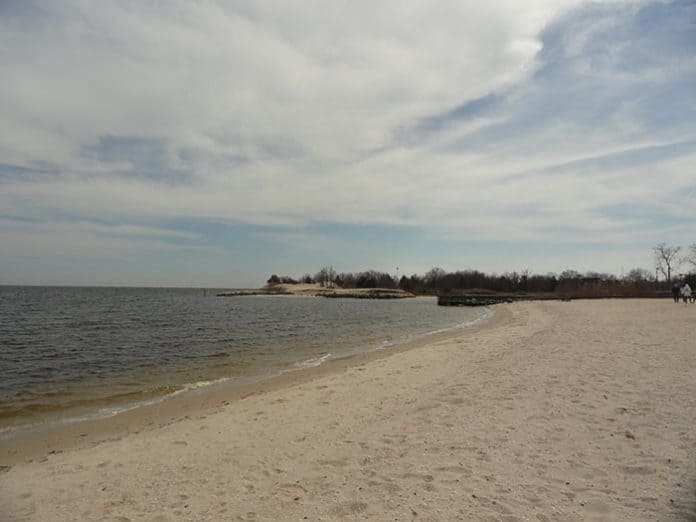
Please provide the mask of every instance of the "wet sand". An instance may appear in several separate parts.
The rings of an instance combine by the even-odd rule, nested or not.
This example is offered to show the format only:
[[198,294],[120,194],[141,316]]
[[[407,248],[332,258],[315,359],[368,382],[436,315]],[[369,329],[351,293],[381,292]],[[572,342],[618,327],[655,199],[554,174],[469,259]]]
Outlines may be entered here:
[[519,303],[497,307],[496,317],[484,327],[393,351],[367,355],[287,375],[241,392],[221,389],[175,399],[99,422],[83,423],[0,446],[0,520],[566,520],[696,520],[696,306],[678,306],[666,300],[596,300],[565,303]]

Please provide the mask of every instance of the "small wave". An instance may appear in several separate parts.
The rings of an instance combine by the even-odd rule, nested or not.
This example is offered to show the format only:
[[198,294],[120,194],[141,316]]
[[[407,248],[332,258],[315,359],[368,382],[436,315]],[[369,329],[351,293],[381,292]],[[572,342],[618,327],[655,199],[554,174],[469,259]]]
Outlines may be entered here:
[[225,357],[229,356],[229,353],[224,351],[220,352],[219,352],[207,355],[206,357],[210,358],[214,358]]
[[[158,404],[168,399],[186,392],[219,384],[230,380],[231,378],[226,377],[217,379],[202,381],[187,384],[180,387],[168,386],[164,386],[153,388],[150,393],[158,394],[165,390],[165,393],[149,400],[140,401],[124,405],[114,406],[100,409],[97,415],[90,418],[98,418],[111,417],[120,413],[151,405]],[[84,418],[72,419],[72,421],[87,420]]]
[[73,392],[53,392],[35,395],[39,397],[48,399],[58,397],[65,399],[60,401],[41,402],[36,399],[28,405],[26,399],[17,403],[0,403],[0,419],[32,416],[41,413],[52,413],[93,406],[110,402],[136,402],[143,397],[153,396],[165,396],[178,391],[177,387],[169,385],[161,385],[149,389],[132,391],[123,393],[115,393],[105,396],[67,400],[69,396],[74,395]]
[[295,363],[293,366],[294,369],[302,369],[311,368],[319,366],[331,357],[331,353],[326,354],[319,357],[309,359]]
[[488,308],[484,308],[481,316],[471,320],[458,324],[454,326],[438,329],[422,335],[426,336],[466,329],[473,327],[486,322],[491,318],[494,313],[492,309]]
[[[99,408],[98,410],[82,415],[76,415],[48,421],[48,425],[61,425],[113,417],[121,413],[144,407],[158,404],[183,393],[215,385],[232,379],[226,377],[217,379],[194,382],[179,387],[167,385],[159,386],[146,390],[114,395],[105,399],[97,399],[92,401],[88,399],[80,401],[80,405],[87,405],[91,403],[97,403],[104,400],[115,400],[129,398],[133,399],[138,396],[155,395],[148,399],[131,401],[126,403]],[[56,412],[67,409],[65,405],[48,405],[38,404],[25,407],[20,410],[0,409],[0,419],[5,417],[15,418],[21,413],[27,413],[37,411]],[[32,422],[15,425],[0,427],[0,438],[11,436],[16,432],[31,429],[44,423],[42,422]],[[77,401],[69,406],[76,406]]]
[[469,329],[486,322],[494,315],[494,311],[488,308],[484,308],[482,314],[477,318],[460,323],[453,326],[442,328],[422,333],[405,336],[396,340],[386,340],[376,347],[376,350],[382,350],[391,348],[410,342],[425,339],[431,336],[446,333]]

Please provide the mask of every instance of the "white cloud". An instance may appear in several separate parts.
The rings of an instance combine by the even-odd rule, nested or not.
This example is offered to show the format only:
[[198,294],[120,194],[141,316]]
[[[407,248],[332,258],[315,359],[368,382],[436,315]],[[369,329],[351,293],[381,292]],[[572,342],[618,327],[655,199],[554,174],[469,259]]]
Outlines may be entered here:
[[[57,4],[1,8],[0,25],[0,161],[8,166],[47,169],[43,175],[15,174],[0,178],[0,203],[4,214],[22,217],[70,214],[85,222],[97,219],[128,223],[200,218],[265,225],[295,225],[321,220],[343,223],[415,225],[482,239],[522,238],[557,241],[571,228],[580,240],[643,238],[680,227],[674,223],[641,225],[635,217],[608,216],[603,209],[625,204],[646,205],[680,221],[696,218],[682,203],[692,186],[693,156],[630,167],[566,165],[624,150],[696,139],[696,128],[673,107],[665,124],[650,104],[651,95],[665,93],[696,70],[689,53],[640,65],[630,54],[632,38],[648,38],[628,23],[646,3],[612,4],[574,16],[579,1],[399,2],[187,2],[154,3],[71,0]],[[455,110],[491,94],[503,101],[486,113],[464,117]],[[417,124],[429,118],[444,121],[436,130],[420,129]],[[543,32],[559,22],[568,30],[559,38]],[[90,240],[101,247],[105,231],[91,230]],[[161,230],[151,233],[163,240],[174,237]],[[408,141],[399,138],[405,129],[415,129]]]
[[387,144],[395,127],[523,79],[539,45],[537,36],[545,21],[558,9],[559,2],[490,2],[482,4],[403,2],[332,4],[309,2],[265,3],[172,2],[165,7],[121,2],[94,3],[77,0],[5,17],[2,23],[2,74],[6,80],[0,90],[3,123],[1,149],[4,160],[18,165],[47,160],[69,168],[79,161],[80,151],[102,135],[155,136],[173,141],[175,147],[204,148],[213,153],[229,153],[263,159],[265,147],[280,142],[296,143],[310,157],[335,161]]

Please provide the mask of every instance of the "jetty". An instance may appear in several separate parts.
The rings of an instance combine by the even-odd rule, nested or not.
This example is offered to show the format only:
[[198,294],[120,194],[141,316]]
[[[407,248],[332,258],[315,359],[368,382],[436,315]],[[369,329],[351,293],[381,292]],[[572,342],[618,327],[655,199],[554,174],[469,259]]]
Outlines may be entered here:
[[400,289],[378,288],[352,288],[348,289],[335,286],[327,287],[316,284],[270,284],[263,288],[247,290],[232,290],[215,294],[219,297],[262,296],[273,296],[284,295],[308,297],[341,298],[364,299],[399,299],[416,297],[414,294]]
[[217,297],[232,297],[247,296],[270,295],[295,295],[291,292],[285,291],[273,291],[266,289],[257,289],[255,290],[232,290],[219,293],[216,294]]
[[504,303],[511,303],[517,301],[542,300],[551,300],[570,301],[572,297],[561,295],[535,294],[527,294],[523,295],[515,294],[442,294],[438,296],[438,306],[487,306]]

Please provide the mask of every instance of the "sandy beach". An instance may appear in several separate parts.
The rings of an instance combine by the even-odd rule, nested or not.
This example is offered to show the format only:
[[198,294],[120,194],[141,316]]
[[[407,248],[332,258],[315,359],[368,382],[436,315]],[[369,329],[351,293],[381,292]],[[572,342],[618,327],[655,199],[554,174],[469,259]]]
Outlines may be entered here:
[[426,344],[365,356],[297,373],[237,395],[222,390],[121,415],[100,423],[86,423],[22,443],[0,444],[0,520],[471,520],[696,520],[696,306],[676,305],[667,300],[582,300],[570,302],[520,303],[498,306],[493,321],[475,330],[434,339]]

